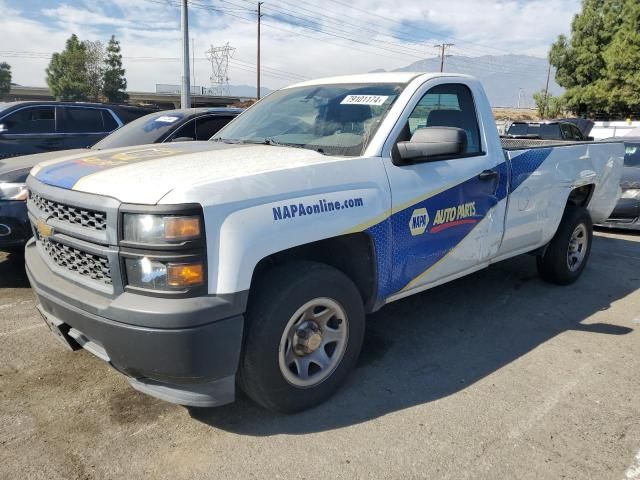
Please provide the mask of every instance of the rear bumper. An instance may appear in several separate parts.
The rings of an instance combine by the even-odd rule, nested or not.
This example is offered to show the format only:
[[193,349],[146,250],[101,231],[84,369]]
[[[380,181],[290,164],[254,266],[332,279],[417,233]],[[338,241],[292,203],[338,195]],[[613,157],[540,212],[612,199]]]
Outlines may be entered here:
[[[197,298],[171,299],[172,318],[179,318],[181,310],[191,321],[195,316],[213,321],[183,328],[156,328],[125,323],[93,313],[95,306],[82,308],[71,303],[65,294],[79,287],[53,273],[40,257],[33,242],[28,243],[25,253],[27,275],[37,297],[40,311],[50,325],[55,325],[72,348],[82,347],[106,361],[127,377],[134,388],[167,401],[191,406],[215,406],[234,401],[235,376],[238,364],[242,339],[243,315],[236,315],[219,318],[220,305]],[[152,306],[156,299],[147,297],[149,304],[147,316],[138,309],[131,312],[131,317],[143,320],[145,325],[153,324],[155,313]],[[91,296],[88,292],[80,301],[90,301]],[[117,310],[120,315],[127,316],[120,306]],[[102,311],[114,311],[107,308]]]
[[28,219],[26,202],[22,201],[0,201],[0,250],[7,248],[19,248],[24,246],[26,242],[32,235]]

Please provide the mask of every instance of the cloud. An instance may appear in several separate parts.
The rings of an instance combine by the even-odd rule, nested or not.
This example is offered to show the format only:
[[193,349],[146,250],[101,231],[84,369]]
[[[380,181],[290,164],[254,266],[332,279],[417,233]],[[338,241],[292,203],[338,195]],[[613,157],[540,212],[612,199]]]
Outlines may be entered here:
[[[368,71],[379,68],[390,70],[436,54],[432,44],[444,41],[455,43],[451,53],[468,56],[499,55],[509,52],[545,56],[550,44],[558,35],[569,31],[571,18],[580,9],[580,0],[432,0],[425,2],[410,0],[274,0],[263,5],[262,61],[264,66],[262,84],[274,89],[298,79]],[[36,51],[48,54],[62,49],[69,34],[76,33],[83,39],[107,41],[113,32],[121,42],[130,90],[153,90],[156,83],[179,83],[181,72],[179,59],[181,51],[180,15],[176,0],[58,0],[47,2],[48,7],[39,12],[28,9],[18,0],[0,0],[0,29],[3,33],[0,60],[7,60],[13,67],[14,81],[27,85],[44,85],[44,71],[49,58],[4,58],[2,52]],[[255,3],[247,0],[193,0],[190,12],[191,37],[195,40],[195,77],[198,84],[208,85],[211,68],[204,54],[210,45],[222,45],[228,42],[237,49],[230,65],[229,76],[233,84],[255,84],[256,26]]]

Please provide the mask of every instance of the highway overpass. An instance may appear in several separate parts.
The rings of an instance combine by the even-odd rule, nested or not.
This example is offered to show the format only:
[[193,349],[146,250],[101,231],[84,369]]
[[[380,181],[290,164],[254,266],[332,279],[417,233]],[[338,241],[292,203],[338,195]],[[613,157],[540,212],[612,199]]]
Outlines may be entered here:
[[[154,105],[164,109],[180,108],[180,94],[171,93],[137,92],[131,91],[128,92],[130,104],[143,105]],[[32,87],[12,85],[10,93],[4,99],[10,101],[25,100],[55,100],[47,87]],[[202,95],[194,95],[192,98],[192,107],[221,107],[233,105],[242,102],[254,99],[249,97],[218,96]]]

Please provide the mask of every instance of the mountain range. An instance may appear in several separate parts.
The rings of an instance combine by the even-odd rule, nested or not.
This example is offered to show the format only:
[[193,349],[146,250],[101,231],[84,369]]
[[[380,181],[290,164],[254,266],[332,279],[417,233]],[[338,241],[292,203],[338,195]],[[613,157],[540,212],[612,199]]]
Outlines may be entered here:
[[[444,72],[459,73],[471,75],[479,79],[482,83],[493,107],[535,107],[532,94],[545,88],[548,64],[546,59],[526,55],[509,54],[505,55],[488,55],[476,57],[458,56],[448,55],[445,59]],[[392,71],[438,72],[440,68],[440,59],[436,57],[418,61]],[[230,85],[230,95],[234,96],[249,97],[255,96],[255,86],[247,85]],[[554,80],[555,72],[552,68],[549,83],[549,91],[556,96],[564,91]],[[272,92],[270,88],[261,87],[262,97]],[[384,69],[377,69],[370,72],[384,72]]]
[[[486,91],[492,106],[497,107],[534,107],[532,94],[545,88],[548,65],[547,59],[524,55],[508,54],[495,56],[487,55],[478,57],[452,56],[445,57],[444,72],[472,75],[481,81]],[[436,57],[418,61],[393,71],[436,72],[440,70],[440,59]],[[555,73],[552,68],[548,91],[555,95],[560,94],[564,91],[554,80]],[[373,71],[381,72],[386,70],[378,69]]]

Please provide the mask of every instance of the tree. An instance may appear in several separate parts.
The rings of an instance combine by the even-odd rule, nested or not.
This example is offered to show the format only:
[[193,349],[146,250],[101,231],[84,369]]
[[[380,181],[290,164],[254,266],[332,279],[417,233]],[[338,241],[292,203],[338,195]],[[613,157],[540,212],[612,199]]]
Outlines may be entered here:
[[64,51],[60,53],[54,53],[46,70],[47,78],[47,83],[51,92],[57,100],[68,101],[79,101],[86,100],[90,91],[86,66],[87,62],[87,54],[86,47],[74,33],[66,42],[66,46]]
[[0,98],[6,95],[10,92],[11,86],[11,82],[12,78],[11,69],[10,65],[4,62],[0,62]]
[[101,97],[103,92],[105,51],[104,46],[101,41],[83,41],[86,51],[86,70],[88,85],[88,98],[97,102]]
[[570,39],[561,35],[551,48],[549,55],[550,63],[556,67],[556,82],[567,89],[563,97],[567,107],[579,115],[595,116],[605,114],[609,116],[626,116],[640,113],[640,75],[637,70],[640,63],[640,3],[636,0],[583,0],[582,11],[573,19]]
[[122,57],[120,45],[113,34],[107,46],[106,52],[105,67],[103,78],[103,92],[108,101],[119,103],[124,102],[129,98],[125,91],[127,87],[127,82],[125,76],[125,71],[122,67]]
[[563,98],[554,96],[550,93],[545,95],[545,91],[541,90],[533,94],[533,98],[539,115],[541,119],[548,118],[557,118],[565,111]]

